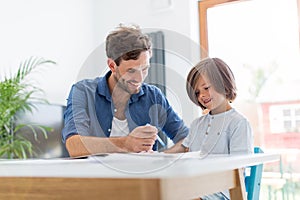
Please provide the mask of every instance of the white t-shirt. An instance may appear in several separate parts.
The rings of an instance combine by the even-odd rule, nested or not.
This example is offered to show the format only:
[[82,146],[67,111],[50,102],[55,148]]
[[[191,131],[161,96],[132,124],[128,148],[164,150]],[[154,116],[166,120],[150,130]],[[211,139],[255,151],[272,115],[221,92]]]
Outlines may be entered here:
[[250,124],[247,119],[233,108],[228,111],[218,114],[214,115],[208,114],[200,117],[196,119],[192,122],[189,134],[184,140],[182,144],[186,147],[189,147],[189,151],[201,151],[202,154],[249,154],[253,152],[253,133]]
[[110,137],[116,137],[127,136],[129,134],[129,130],[128,123],[127,119],[123,120],[120,120],[115,117],[113,117],[112,124],[112,128],[111,132]]

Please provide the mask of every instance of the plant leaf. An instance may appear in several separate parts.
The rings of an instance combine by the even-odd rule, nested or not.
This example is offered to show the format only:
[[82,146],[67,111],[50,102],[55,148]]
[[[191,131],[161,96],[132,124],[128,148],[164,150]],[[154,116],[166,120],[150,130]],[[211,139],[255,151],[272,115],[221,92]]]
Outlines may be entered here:
[[25,78],[31,73],[39,68],[48,64],[57,64],[53,61],[38,57],[31,57],[20,63],[19,67],[16,74],[11,74],[8,76],[4,76],[4,80],[0,82],[0,157],[5,156],[9,158],[27,158],[27,155],[32,155],[33,151],[31,142],[25,138],[21,137],[20,134],[16,134],[17,131],[21,131],[22,128],[26,126],[29,127],[34,136],[35,139],[37,139],[37,130],[41,131],[44,137],[47,138],[47,131],[51,131],[49,127],[39,125],[21,124],[17,125],[16,120],[18,117],[17,113],[26,112],[31,112],[35,108],[33,103],[30,102],[34,100],[37,102],[41,102],[48,103],[46,99],[33,97],[34,93],[41,93],[44,91],[30,82],[26,81]]

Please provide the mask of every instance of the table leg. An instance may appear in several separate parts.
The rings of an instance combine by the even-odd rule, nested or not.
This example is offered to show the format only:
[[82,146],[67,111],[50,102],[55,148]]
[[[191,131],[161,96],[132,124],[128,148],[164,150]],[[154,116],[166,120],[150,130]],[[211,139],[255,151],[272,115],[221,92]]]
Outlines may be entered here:
[[246,200],[246,192],[244,178],[244,174],[243,176],[244,169],[240,168],[242,169],[237,169],[235,170],[236,182],[236,187],[230,189],[230,194],[231,200]]

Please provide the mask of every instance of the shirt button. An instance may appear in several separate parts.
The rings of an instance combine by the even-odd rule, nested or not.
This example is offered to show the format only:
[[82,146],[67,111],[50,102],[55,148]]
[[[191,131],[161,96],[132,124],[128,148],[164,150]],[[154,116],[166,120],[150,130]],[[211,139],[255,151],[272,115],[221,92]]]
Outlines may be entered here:
[[111,129],[108,129],[108,132],[111,132]]

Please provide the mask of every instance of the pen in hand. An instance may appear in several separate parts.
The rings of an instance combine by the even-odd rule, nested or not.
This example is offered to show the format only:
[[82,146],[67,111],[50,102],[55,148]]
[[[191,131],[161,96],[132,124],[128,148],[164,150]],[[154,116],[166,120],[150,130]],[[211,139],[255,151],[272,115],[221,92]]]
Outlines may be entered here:
[[[157,138],[158,142],[163,146],[161,147],[166,147],[166,145],[160,137],[161,136],[157,135]],[[146,126],[150,126],[149,122],[148,124],[147,122]]]

